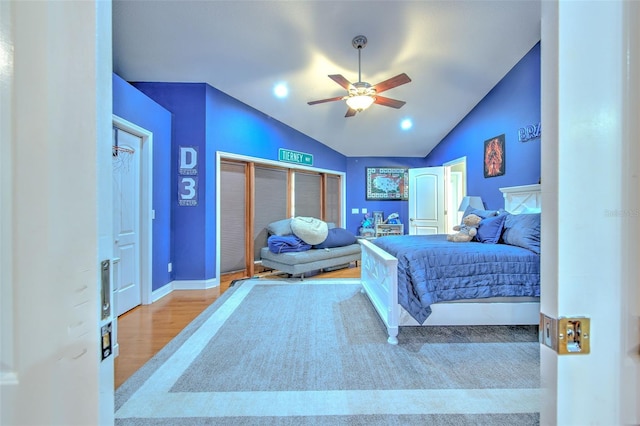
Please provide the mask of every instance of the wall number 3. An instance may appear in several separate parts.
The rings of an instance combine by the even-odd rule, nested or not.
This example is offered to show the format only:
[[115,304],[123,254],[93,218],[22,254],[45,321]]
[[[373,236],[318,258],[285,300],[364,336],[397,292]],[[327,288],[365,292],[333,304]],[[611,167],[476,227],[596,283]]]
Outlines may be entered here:
[[180,176],[178,183],[178,202],[180,206],[197,206],[198,202],[197,197],[198,177],[194,176]]

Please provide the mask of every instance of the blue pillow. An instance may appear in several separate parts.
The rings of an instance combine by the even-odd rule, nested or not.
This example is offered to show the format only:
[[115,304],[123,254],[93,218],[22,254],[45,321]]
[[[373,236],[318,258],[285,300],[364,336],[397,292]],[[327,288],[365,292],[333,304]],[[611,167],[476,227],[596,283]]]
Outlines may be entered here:
[[[498,212],[494,210],[482,210],[474,208],[475,207],[468,206],[463,214],[462,219],[463,219],[470,214],[475,214],[481,218],[484,219],[490,217],[499,215],[498,214]],[[464,225],[463,221],[460,225]]]
[[338,247],[345,246],[353,244],[357,242],[355,235],[351,232],[343,228],[329,228],[327,238],[321,243],[313,246],[314,249],[318,249]]
[[493,216],[483,219],[480,223],[474,240],[484,243],[494,244],[498,243],[502,233],[504,221],[506,220],[507,214],[497,216]]
[[516,215],[508,214],[504,224],[504,231],[502,237],[502,242],[506,244],[522,247],[540,255],[540,225],[541,213],[535,213],[533,214],[520,214]]

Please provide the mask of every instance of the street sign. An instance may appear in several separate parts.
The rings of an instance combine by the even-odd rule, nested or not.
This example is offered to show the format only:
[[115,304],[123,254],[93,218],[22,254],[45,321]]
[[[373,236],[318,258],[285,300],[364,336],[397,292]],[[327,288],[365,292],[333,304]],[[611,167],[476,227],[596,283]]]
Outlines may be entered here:
[[313,165],[313,154],[303,153],[286,149],[280,148],[279,151],[279,160],[281,161],[300,164],[311,166]]

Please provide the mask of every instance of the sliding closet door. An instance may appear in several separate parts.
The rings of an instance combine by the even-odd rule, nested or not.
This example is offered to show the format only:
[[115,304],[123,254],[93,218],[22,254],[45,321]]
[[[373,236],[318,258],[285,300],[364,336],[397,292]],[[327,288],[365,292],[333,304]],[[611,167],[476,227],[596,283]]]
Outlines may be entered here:
[[328,222],[334,222],[339,228],[341,225],[341,177],[337,175],[330,175],[325,175],[324,194],[324,220]]
[[260,249],[267,246],[267,240],[268,236],[266,230],[268,224],[275,221],[285,219],[289,217],[288,200],[288,170],[286,169],[256,165],[254,175],[254,222],[253,227],[254,249],[254,260],[260,260]]
[[295,171],[294,176],[294,212],[295,216],[300,216],[322,218],[321,187],[321,175],[317,173]]
[[246,270],[246,254],[247,240],[246,236],[247,212],[246,196],[247,192],[247,165],[242,163],[222,161],[220,167],[220,177],[221,181],[220,190],[220,213],[221,217],[220,236],[220,251],[221,273],[226,273]]
[[271,164],[264,164],[232,158],[220,159],[220,273],[224,274],[240,272],[250,275],[254,273],[254,263],[260,261],[260,250],[267,245],[267,227],[269,223],[294,216],[304,216],[315,217],[342,226],[342,177],[339,175],[302,170]]

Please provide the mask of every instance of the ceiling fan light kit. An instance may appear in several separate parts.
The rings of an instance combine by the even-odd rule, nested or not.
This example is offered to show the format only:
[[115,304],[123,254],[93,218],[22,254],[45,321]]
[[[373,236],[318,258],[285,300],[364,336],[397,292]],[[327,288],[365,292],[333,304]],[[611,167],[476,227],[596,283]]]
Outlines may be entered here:
[[356,95],[354,96],[349,96],[346,100],[346,102],[349,107],[350,108],[360,112],[366,109],[373,104],[375,98],[367,95]]
[[333,80],[349,92],[346,96],[331,98],[307,102],[311,105],[341,100],[345,100],[348,107],[345,117],[350,117],[370,107],[373,103],[398,109],[403,106],[405,102],[376,95],[379,93],[412,81],[407,75],[403,73],[375,85],[361,81],[361,49],[365,47],[367,43],[367,37],[360,35],[353,38],[352,43],[353,47],[358,50],[358,82],[354,83],[349,82],[346,78],[339,74],[328,76]]

